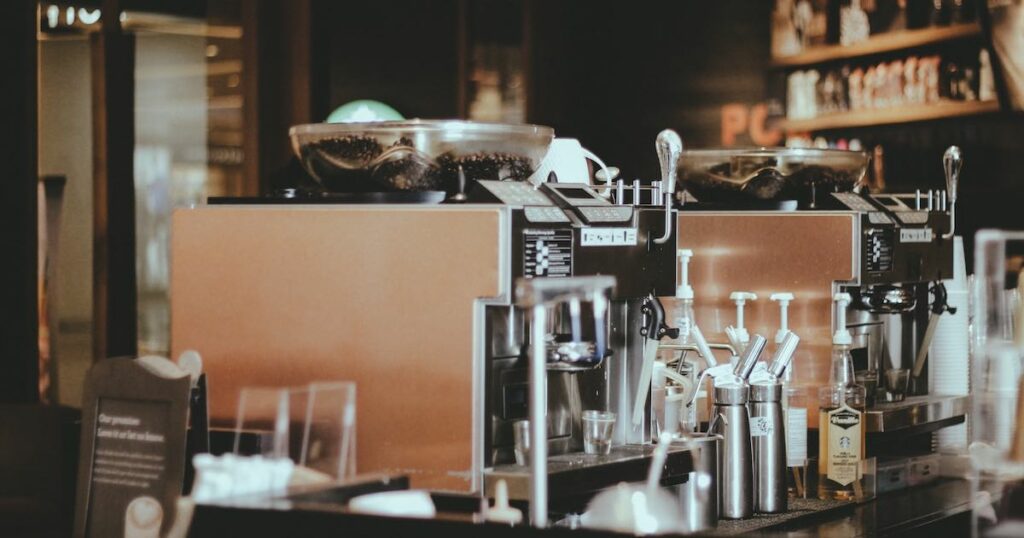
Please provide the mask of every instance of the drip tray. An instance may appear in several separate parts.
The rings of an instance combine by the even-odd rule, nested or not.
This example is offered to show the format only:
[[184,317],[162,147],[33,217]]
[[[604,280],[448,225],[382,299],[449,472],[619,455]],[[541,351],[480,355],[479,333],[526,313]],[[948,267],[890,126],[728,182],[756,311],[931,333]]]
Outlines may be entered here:
[[[572,497],[595,492],[622,482],[643,482],[646,478],[655,447],[651,445],[627,445],[612,448],[609,455],[589,455],[582,453],[573,453],[551,456],[548,460],[548,484],[549,496],[553,499]],[[529,467],[505,463],[484,471],[485,495],[492,498],[497,480],[506,480],[510,499],[529,500],[530,476]],[[690,450],[680,445],[672,445],[663,470],[661,485],[668,486],[684,483],[693,467]]]
[[968,396],[937,396],[927,395],[910,397],[901,402],[879,403],[866,411],[865,424],[868,433],[885,433],[913,428],[918,429],[935,429],[962,422],[968,411]]

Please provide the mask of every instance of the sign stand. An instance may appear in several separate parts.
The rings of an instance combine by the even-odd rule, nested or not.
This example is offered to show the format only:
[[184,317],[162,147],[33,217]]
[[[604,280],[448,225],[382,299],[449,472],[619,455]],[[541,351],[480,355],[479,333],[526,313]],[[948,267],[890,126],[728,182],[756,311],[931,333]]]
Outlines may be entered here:
[[176,503],[182,491],[186,452],[186,434],[192,381],[189,375],[169,360],[157,357],[145,357],[140,359],[114,358],[99,361],[90,370],[85,386],[82,413],[82,425],[74,532],[75,537],[106,537],[157,538],[166,534],[174,520]]

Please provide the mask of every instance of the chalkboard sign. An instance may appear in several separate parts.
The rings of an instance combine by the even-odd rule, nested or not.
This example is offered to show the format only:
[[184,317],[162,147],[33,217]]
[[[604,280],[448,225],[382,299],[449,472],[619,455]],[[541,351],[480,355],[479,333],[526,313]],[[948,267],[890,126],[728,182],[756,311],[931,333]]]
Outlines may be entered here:
[[98,361],[90,370],[84,392],[74,535],[78,537],[156,538],[165,534],[173,522],[176,502],[181,493],[183,482],[188,406],[191,382],[189,376],[168,360],[154,357],[139,359],[115,358]]

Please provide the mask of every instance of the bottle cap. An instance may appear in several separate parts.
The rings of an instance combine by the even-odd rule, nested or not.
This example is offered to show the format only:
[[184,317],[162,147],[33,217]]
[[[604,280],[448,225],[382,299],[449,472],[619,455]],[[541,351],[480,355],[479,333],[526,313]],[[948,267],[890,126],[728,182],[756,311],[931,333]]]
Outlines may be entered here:
[[834,295],[833,300],[836,306],[836,311],[835,315],[836,323],[836,329],[833,336],[833,345],[844,345],[848,346],[852,344],[852,335],[846,326],[846,309],[850,304],[852,299],[849,293],[841,292]]
[[519,510],[509,505],[507,483],[502,479],[497,482],[495,489],[495,504],[487,508],[485,516],[488,521],[513,524],[519,524],[522,520],[522,512]]

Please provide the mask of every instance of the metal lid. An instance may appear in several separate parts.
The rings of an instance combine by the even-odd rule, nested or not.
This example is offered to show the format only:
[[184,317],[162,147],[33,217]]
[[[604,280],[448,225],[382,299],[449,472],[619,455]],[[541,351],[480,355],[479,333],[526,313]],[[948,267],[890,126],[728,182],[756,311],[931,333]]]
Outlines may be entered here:
[[748,393],[746,385],[734,384],[715,386],[713,392],[715,405],[741,405],[747,403]]
[[753,402],[776,402],[781,401],[782,391],[782,383],[774,382],[772,383],[755,383],[750,385],[749,400]]

